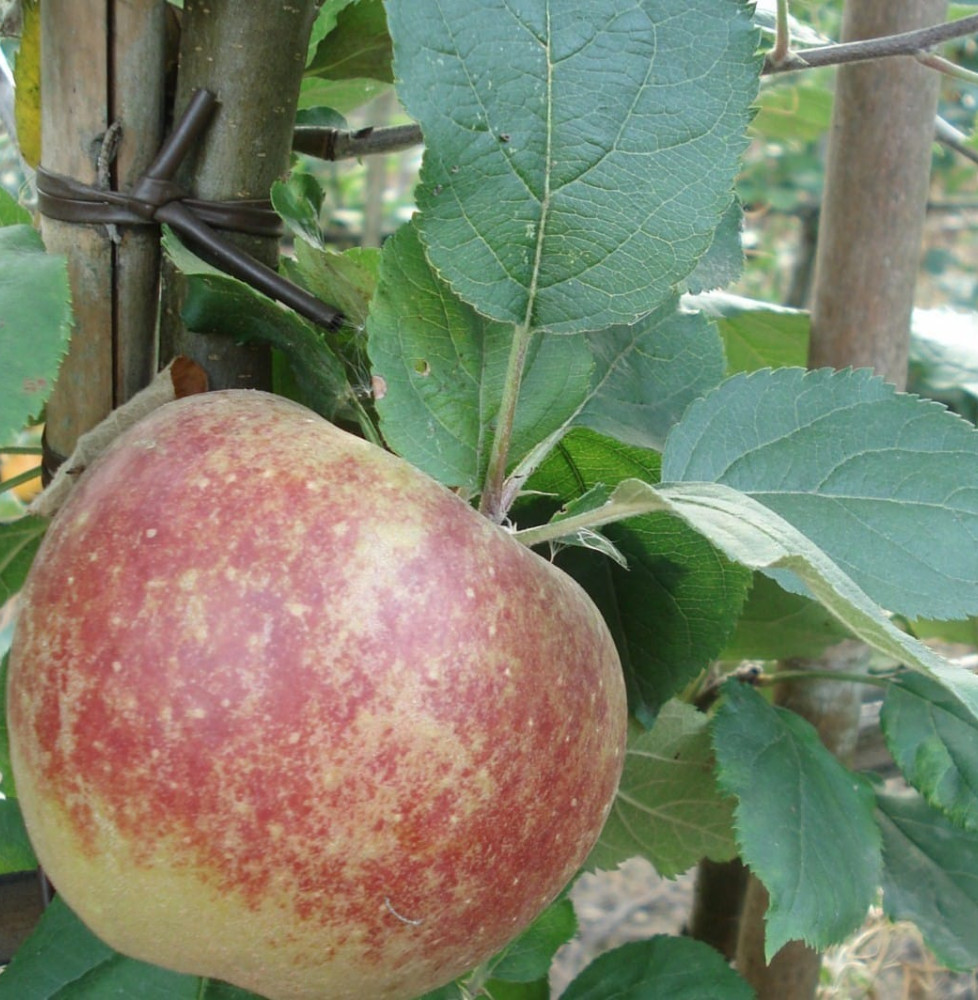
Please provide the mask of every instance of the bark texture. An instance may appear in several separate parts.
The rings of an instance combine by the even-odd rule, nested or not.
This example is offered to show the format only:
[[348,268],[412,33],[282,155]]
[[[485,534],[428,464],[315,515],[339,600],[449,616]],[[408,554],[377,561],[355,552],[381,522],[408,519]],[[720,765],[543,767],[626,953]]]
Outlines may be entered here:
[[[185,188],[196,197],[211,200],[266,199],[271,186],[288,168],[297,101],[316,4],[313,0],[282,3],[277,0],[253,0],[247,4],[226,0],[186,0],[183,13],[175,117],[181,113],[198,87],[214,92],[220,104],[204,137],[180,173]],[[183,353],[206,368],[212,388],[269,388],[271,381],[271,353],[261,345],[238,344],[229,335],[188,332],[179,320],[184,293],[182,280],[169,265],[164,270],[161,363]],[[227,238],[269,266],[276,267],[278,240],[228,234]]]
[[[838,72],[817,251],[809,363],[811,367],[871,367],[899,387],[905,385],[910,323],[926,206],[939,79],[910,57],[843,66]],[[815,995],[822,956],[801,942],[790,942],[766,965],[763,944],[767,894],[753,875],[747,889],[736,963],[762,1000],[808,1000]],[[826,680],[785,685],[775,694],[778,702],[802,715],[816,727],[825,745],[844,761],[850,759],[858,736],[859,686]],[[944,0],[847,0],[842,37],[846,41],[899,33],[939,22],[947,10]],[[851,670],[861,651],[851,643],[842,643],[819,660],[789,666],[830,671]]]

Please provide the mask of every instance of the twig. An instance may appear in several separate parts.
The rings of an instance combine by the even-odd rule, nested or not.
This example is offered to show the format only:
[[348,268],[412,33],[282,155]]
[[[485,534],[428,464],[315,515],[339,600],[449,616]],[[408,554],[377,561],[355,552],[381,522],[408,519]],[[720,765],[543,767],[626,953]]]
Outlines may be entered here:
[[967,69],[943,57],[928,52],[916,54],[916,58],[921,64],[950,77],[960,79],[973,85],[978,83],[978,72]]
[[761,74],[768,75],[900,55],[916,56],[932,46],[957,38],[964,37],[978,32],[978,15],[970,15],[956,20],[891,36],[829,45],[806,49],[800,52],[788,52],[783,60],[776,62],[768,54]]
[[405,150],[421,143],[423,139],[420,126],[412,124],[383,127],[369,127],[353,131],[326,128],[300,127],[295,130],[292,150],[326,160],[333,161]]
[[973,162],[978,163],[978,151],[967,144],[967,137],[943,118],[938,117],[935,124],[935,138],[941,144],[965,157]]

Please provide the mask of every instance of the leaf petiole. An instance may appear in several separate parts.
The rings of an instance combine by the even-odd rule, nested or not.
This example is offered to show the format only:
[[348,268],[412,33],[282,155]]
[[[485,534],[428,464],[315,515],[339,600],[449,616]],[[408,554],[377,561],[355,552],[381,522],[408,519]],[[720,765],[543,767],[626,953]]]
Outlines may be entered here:
[[510,350],[486,477],[479,508],[480,512],[495,523],[501,523],[513,498],[507,495],[506,468],[526,358],[532,334],[530,324],[526,323],[516,328]]
[[754,678],[754,683],[759,686],[770,686],[776,684],[800,681],[822,681],[826,680],[870,685],[882,688],[888,687],[893,679],[897,676],[895,672],[884,674],[866,674],[839,672],[819,670],[786,670],[770,673],[763,673]]

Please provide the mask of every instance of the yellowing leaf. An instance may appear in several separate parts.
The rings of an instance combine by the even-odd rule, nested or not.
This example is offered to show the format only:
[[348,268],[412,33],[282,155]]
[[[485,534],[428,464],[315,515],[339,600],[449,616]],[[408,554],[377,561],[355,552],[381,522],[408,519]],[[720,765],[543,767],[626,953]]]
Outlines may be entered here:
[[36,168],[41,162],[41,111],[40,74],[41,69],[40,36],[40,4],[28,1],[23,6],[23,19],[21,40],[15,67],[15,120],[18,136],[18,142],[23,159],[32,167]]

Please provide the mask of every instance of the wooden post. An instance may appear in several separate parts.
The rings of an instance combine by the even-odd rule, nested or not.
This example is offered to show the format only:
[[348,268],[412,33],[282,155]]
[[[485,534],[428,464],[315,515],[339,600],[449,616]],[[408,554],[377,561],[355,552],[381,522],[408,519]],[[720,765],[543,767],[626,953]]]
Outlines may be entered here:
[[[109,124],[109,27],[106,0],[46,0],[41,9],[42,166],[90,185],[98,183],[98,160],[102,139]],[[41,217],[41,233],[48,251],[67,255],[75,324],[70,347],[46,410],[46,442],[51,451],[62,456],[69,455],[79,435],[103,419],[113,406],[112,261],[111,237],[105,227],[81,225]]]
[[[47,169],[93,186],[129,186],[155,154],[162,139],[163,116],[164,0],[47,0],[42,6],[42,165]],[[46,442],[52,453],[67,457],[79,436],[145,385],[154,372],[159,250],[156,229],[116,231],[105,226],[66,222],[42,217],[41,229],[47,250],[67,255],[74,317],[72,341],[47,407]],[[122,127],[114,155],[103,139],[114,120]]]

